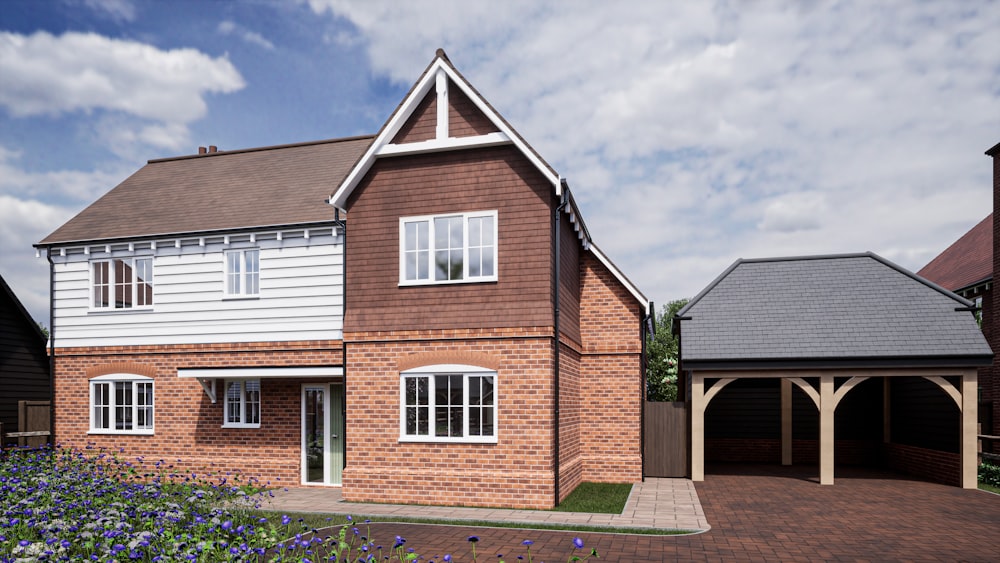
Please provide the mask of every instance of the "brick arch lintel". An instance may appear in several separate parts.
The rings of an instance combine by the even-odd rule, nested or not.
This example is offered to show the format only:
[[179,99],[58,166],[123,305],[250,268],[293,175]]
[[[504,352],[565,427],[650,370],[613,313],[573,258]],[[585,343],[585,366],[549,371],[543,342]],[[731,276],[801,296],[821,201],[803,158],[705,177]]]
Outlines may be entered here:
[[475,352],[449,351],[438,351],[413,354],[400,359],[397,363],[398,371],[404,371],[423,366],[442,364],[457,364],[472,365],[489,369],[495,371],[499,371],[500,359],[487,353]]
[[104,375],[122,373],[140,375],[150,377],[155,377],[156,373],[155,367],[132,361],[120,361],[88,367],[86,371],[86,376],[88,379]]

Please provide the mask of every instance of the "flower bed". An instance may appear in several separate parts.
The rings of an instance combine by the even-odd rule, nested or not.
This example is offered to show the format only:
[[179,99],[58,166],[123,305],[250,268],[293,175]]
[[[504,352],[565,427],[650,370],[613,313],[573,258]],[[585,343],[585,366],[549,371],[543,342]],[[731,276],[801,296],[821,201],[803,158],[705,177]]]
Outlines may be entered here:
[[[235,475],[176,473],[168,462],[161,460],[148,466],[142,459],[129,460],[104,452],[44,449],[0,451],[0,563],[36,561],[187,561],[210,562],[235,561],[412,561],[420,556],[405,547],[406,540],[397,535],[391,548],[383,548],[351,521],[325,537],[286,515],[268,520],[258,509],[266,491],[253,482],[244,483]],[[569,560],[586,559],[597,552],[581,553],[583,542],[577,537]],[[531,562],[530,539],[522,545]],[[473,550],[478,537],[472,536]]]

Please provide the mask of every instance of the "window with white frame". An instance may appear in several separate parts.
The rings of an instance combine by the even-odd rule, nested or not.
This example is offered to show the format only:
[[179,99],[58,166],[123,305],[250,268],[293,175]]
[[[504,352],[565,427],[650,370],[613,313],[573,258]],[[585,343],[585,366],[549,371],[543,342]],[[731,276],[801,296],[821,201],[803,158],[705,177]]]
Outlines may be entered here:
[[93,261],[91,265],[93,294],[92,307],[99,310],[120,310],[142,308],[150,308],[153,304],[153,258],[125,258]]
[[260,428],[260,412],[261,402],[260,379],[247,379],[245,380],[225,380],[225,410],[223,427]]
[[413,369],[401,373],[400,441],[442,441],[495,443],[497,439],[496,405],[496,372],[474,366],[452,365],[439,365]]
[[129,374],[115,374],[102,376],[90,380],[91,413],[90,422],[90,433],[152,434],[154,429],[154,383],[152,378]]
[[496,281],[497,277],[497,211],[487,211],[430,216],[400,218],[400,285],[412,285]]
[[259,249],[243,249],[241,250],[231,250],[225,252],[226,264],[226,296],[259,296]]

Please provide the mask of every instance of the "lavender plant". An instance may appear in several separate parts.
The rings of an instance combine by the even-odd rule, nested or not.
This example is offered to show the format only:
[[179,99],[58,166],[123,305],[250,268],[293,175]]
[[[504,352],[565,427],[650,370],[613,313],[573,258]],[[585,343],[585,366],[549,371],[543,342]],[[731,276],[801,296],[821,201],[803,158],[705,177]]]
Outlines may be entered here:
[[[399,535],[389,548],[372,540],[368,519],[359,524],[348,516],[348,523],[326,536],[285,514],[273,520],[261,516],[260,503],[270,493],[254,480],[243,482],[238,475],[181,473],[160,459],[149,472],[143,459],[125,460],[115,453],[58,449],[0,451],[0,563],[39,561],[97,561],[190,562],[263,561],[279,562],[350,561],[413,561],[422,558]],[[581,561],[597,555],[596,549],[581,558],[577,553],[585,546],[578,537],[568,561]],[[523,541],[528,562],[532,562],[531,540]],[[479,538],[471,535],[472,561],[478,561],[475,546]],[[445,554],[440,561],[452,562],[452,555]]]

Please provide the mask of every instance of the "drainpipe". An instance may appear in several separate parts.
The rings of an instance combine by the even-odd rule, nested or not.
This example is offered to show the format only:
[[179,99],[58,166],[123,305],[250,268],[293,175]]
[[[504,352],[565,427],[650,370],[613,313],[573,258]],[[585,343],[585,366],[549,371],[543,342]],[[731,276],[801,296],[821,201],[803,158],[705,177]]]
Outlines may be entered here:
[[562,189],[562,195],[560,203],[553,211],[555,248],[554,257],[554,279],[555,283],[553,308],[554,336],[554,429],[555,437],[554,460],[554,488],[555,500],[554,505],[558,505],[560,498],[560,476],[559,472],[560,454],[560,349],[560,288],[561,250],[561,214],[568,202],[568,186],[563,182]]
[[346,318],[347,270],[347,249],[346,220],[340,219],[340,209],[335,207],[334,222],[341,234],[343,240],[342,245],[342,317],[342,378],[341,409],[343,424],[341,445],[342,449],[342,469],[346,468],[347,454],[347,441],[348,427],[346,413],[347,381],[347,352],[346,341],[344,337],[344,322]]
[[54,307],[54,263],[52,259],[51,247],[46,248],[46,256],[50,266],[49,279],[50,302],[49,325],[49,374],[50,396],[50,432],[49,441],[51,446],[55,447],[55,348],[54,344],[55,338]]

